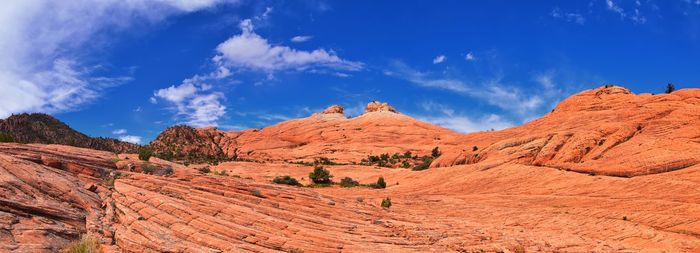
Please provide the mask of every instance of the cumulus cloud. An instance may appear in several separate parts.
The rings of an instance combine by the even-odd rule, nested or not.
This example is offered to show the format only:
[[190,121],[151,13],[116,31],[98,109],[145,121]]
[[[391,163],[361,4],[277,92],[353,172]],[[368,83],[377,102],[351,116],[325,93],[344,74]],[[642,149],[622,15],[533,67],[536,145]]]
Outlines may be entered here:
[[224,94],[220,92],[210,91],[209,85],[200,82],[203,80],[197,75],[193,78],[187,79],[180,85],[175,85],[155,91],[152,100],[162,99],[168,102],[172,105],[171,109],[176,113],[176,116],[185,118],[185,123],[195,127],[217,126],[219,118],[225,115],[226,107],[222,102],[225,98]]
[[436,56],[433,60],[433,64],[438,64],[444,62],[446,60],[446,56],[442,55],[440,55]]
[[120,135],[128,133],[127,132],[127,130],[125,129],[117,129],[112,132],[112,133],[116,135]]
[[354,71],[362,70],[363,64],[359,62],[355,62],[342,59],[332,50],[328,51],[324,49],[316,49],[312,51],[306,51],[294,49],[286,46],[276,45],[271,45],[268,40],[255,33],[252,21],[249,19],[244,19],[239,25],[242,33],[232,37],[217,46],[216,50],[217,54],[213,59],[216,64],[222,67],[231,68],[238,68],[271,72],[279,70],[285,70],[290,69],[303,70],[316,67]]
[[235,2],[220,0],[165,0],[155,1],[113,0],[91,1],[87,0],[65,1],[36,0],[32,1],[6,1],[0,9],[0,88],[0,119],[18,112],[39,111],[51,113],[77,109],[97,99],[105,89],[131,80],[127,77],[108,77],[97,75],[100,65],[89,61],[90,50],[109,43],[104,41],[105,32],[122,32],[134,24],[154,23],[173,15],[195,11],[211,7],[224,2]]
[[296,43],[304,42],[308,41],[312,39],[312,36],[295,36],[289,40],[292,42],[298,42]]
[[142,137],[138,136],[130,135],[122,135],[124,136],[120,136],[117,138],[121,141],[127,142],[135,144],[141,144],[142,140]]

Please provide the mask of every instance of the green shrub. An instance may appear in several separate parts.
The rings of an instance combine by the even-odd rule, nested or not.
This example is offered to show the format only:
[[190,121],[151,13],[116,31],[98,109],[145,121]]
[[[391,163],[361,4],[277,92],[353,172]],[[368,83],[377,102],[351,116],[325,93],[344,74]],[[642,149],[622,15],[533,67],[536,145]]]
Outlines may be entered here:
[[386,187],[386,183],[383,177],[380,176],[377,181],[376,183],[368,185],[372,188],[379,189],[387,188]]
[[344,177],[346,178],[341,179],[340,184],[341,187],[354,187],[359,186],[359,182],[354,180],[353,179],[349,177]]
[[423,162],[421,164],[417,165],[413,168],[414,171],[418,171],[428,169],[430,166],[433,160],[431,157],[426,156],[422,158]]
[[408,151],[406,151],[403,155],[404,158],[411,158],[412,156],[412,154],[410,150]]
[[81,240],[70,243],[62,252],[69,253],[95,253],[99,252],[99,244],[97,239],[86,235],[81,236]]
[[332,183],[331,179],[333,176],[331,175],[329,171],[320,166],[316,166],[315,168],[314,166],[314,171],[309,174],[309,178],[311,179],[313,183],[318,184],[328,184]]
[[665,93],[666,92],[668,94],[673,93],[671,92],[675,91],[675,87],[672,83],[668,83],[666,89]]
[[410,163],[407,161],[405,159],[402,163],[401,167],[404,168],[410,168]]
[[207,166],[205,167],[199,168],[198,171],[203,174],[207,174],[211,172],[210,168]]
[[278,176],[273,179],[272,182],[276,184],[284,184],[288,185],[297,186],[301,185],[296,179],[288,175],[284,176]]
[[149,164],[144,164],[142,167],[142,172],[145,174],[153,174],[156,169],[157,168]]
[[152,151],[148,149],[144,148],[140,148],[138,151],[139,159],[144,161],[148,161],[152,155]]
[[389,157],[389,154],[387,153],[383,153],[385,154],[380,154],[380,160],[384,161],[388,161]]
[[435,147],[431,152],[432,157],[435,158],[439,157],[441,154],[441,153],[438,147]]
[[392,205],[390,198],[386,197],[388,198],[383,199],[381,203],[381,207],[386,208],[390,208]]
[[15,142],[13,138],[8,134],[0,132],[0,143],[3,142]]

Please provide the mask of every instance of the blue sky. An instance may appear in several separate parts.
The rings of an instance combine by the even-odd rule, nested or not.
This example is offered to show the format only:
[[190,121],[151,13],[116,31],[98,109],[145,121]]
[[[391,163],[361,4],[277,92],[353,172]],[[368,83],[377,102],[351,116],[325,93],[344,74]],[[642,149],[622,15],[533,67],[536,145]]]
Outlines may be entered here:
[[547,113],[562,99],[579,91],[611,83],[622,85],[637,93],[660,93],[669,81],[679,88],[698,87],[700,64],[700,0],[499,1],[412,1],[398,3],[393,1],[278,1],[219,0],[99,1],[36,1],[9,2],[0,7],[0,103],[0,117],[22,112],[48,112],[88,135],[112,137],[145,144],[170,125],[215,126],[225,129],[259,128],[291,118],[305,117],[332,104],[344,105],[348,115],[360,115],[366,103],[375,100],[387,102],[405,114],[462,132],[504,128],[521,124]]

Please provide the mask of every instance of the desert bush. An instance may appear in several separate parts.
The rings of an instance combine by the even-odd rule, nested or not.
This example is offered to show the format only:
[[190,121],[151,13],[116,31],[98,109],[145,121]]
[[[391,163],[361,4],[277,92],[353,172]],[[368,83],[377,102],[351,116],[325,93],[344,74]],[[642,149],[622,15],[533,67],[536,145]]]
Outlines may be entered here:
[[309,178],[311,179],[313,183],[318,184],[329,184],[333,182],[331,180],[333,176],[331,175],[329,171],[320,166],[316,166],[315,168],[314,166],[314,171],[309,174]]
[[438,147],[435,147],[431,152],[432,157],[435,158],[439,157],[441,154],[441,153]]
[[338,165],[327,157],[318,157],[314,162],[314,164],[327,165]]
[[149,164],[144,164],[142,167],[142,172],[145,174],[153,174],[156,169],[156,167]]
[[421,164],[414,166],[415,167],[411,170],[418,171],[428,169],[433,160],[431,157],[426,156],[422,158],[423,162]]
[[380,176],[377,181],[376,183],[370,185],[371,188],[380,189],[386,188],[386,183],[383,177]]
[[353,179],[349,177],[344,177],[346,178],[341,179],[340,184],[341,187],[354,187],[359,186],[359,182],[354,180]]
[[152,151],[148,149],[144,148],[140,148],[138,151],[139,159],[144,161],[148,161],[152,155]]
[[473,146],[472,151],[474,151],[474,152],[478,150],[478,147],[477,146]]
[[388,161],[389,159],[389,154],[387,153],[383,153],[385,154],[380,154],[380,160],[384,161]]
[[207,174],[211,172],[210,168],[207,166],[205,167],[199,168],[198,171],[203,174]]
[[14,139],[8,134],[0,132],[0,142],[14,142]]
[[381,203],[381,207],[386,208],[390,208],[392,204],[390,198],[386,197],[388,198],[383,199]]
[[284,175],[286,176],[278,176],[273,179],[272,182],[276,184],[284,184],[288,185],[297,186],[301,185],[296,179],[288,175]]
[[79,241],[75,241],[69,244],[62,252],[67,253],[95,253],[99,252],[99,244],[97,239],[91,236],[83,235]]
[[214,174],[222,176],[228,176],[228,174],[226,170],[222,170],[220,171],[214,173]]
[[402,156],[397,153],[394,153],[391,158],[395,160],[399,160],[401,157]]
[[673,92],[674,90],[675,92],[675,87],[672,83],[668,83],[666,89],[665,93],[667,93],[668,94]]
[[406,151],[403,155],[404,158],[411,158],[412,156],[412,154],[410,150],[408,151]]
[[404,168],[410,168],[410,163],[407,161],[405,159],[402,163],[401,167]]

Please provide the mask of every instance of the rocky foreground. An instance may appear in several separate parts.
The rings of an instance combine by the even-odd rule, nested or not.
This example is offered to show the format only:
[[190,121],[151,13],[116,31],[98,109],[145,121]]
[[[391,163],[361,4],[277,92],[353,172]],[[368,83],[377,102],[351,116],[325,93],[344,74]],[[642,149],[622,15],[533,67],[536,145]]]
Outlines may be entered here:
[[[562,102],[553,112],[523,126],[499,131],[463,135],[411,119],[380,104],[360,117],[349,119],[342,115],[342,108],[333,108],[304,119],[293,120],[260,130],[224,132],[213,129],[195,129],[195,136],[208,132],[220,137],[205,140],[209,151],[219,149],[223,155],[244,154],[249,161],[226,162],[210,167],[210,174],[199,171],[206,165],[185,166],[152,157],[148,162],[139,160],[136,154],[122,154],[58,145],[0,143],[0,252],[56,252],[85,233],[97,238],[104,252],[545,252],[700,252],[700,90],[689,89],[661,95],[635,95],[620,86],[585,91]],[[323,157],[333,159],[338,165],[325,165],[336,181],[347,176],[369,185],[382,175],[387,181],[386,189],[325,187],[312,188],[270,184],[274,176],[289,175],[308,185],[312,166],[288,162]],[[358,160],[371,154],[412,152],[424,156],[436,145],[443,153],[425,171],[361,164]],[[387,196],[394,203],[389,209],[379,205]]]

